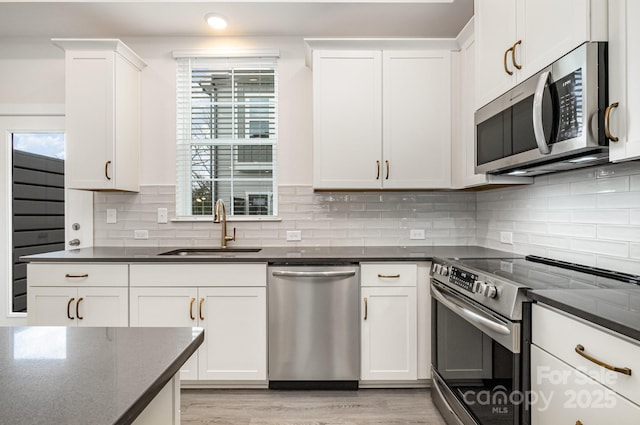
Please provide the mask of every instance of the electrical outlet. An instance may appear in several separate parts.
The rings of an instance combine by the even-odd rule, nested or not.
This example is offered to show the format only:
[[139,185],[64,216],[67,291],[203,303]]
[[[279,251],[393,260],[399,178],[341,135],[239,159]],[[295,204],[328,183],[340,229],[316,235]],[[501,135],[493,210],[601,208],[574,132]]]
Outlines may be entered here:
[[168,223],[168,209],[166,208],[158,208],[157,211],[157,223],[164,224]]
[[513,244],[513,233],[511,232],[500,232],[500,242],[506,244]]
[[300,230],[295,230],[291,231],[287,231],[286,234],[286,240],[289,241],[301,241],[302,239]]
[[109,208],[109,209],[106,210],[106,223],[109,224],[113,224],[117,223],[117,211],[118,210]]
[[148,239],[149,237],[149,231],[147,230],[134,230],[134,239]]
[[413,240],[424,240],[425,238],[425,230],[423,229],[410,229],[410,239]]

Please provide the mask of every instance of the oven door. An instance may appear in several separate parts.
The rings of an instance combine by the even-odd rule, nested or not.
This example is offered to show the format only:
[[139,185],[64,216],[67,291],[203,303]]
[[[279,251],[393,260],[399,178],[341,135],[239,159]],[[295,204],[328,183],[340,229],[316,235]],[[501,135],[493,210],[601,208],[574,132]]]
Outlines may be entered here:
[[522,408],[521,363],[520,352],[521,340],[520,323],[510,321],[493,313],[432,279],[431,287],[432,303],[432,362],[434,390],[432,394],[435,403],[449,424],[480,425],[508,425],[521,424]]

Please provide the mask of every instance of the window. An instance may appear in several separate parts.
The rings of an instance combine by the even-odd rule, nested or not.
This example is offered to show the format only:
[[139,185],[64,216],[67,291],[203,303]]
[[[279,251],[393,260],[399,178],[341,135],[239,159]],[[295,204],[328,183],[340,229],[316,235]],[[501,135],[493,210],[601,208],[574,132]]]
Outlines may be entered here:
[[276,57],[190,57],[177,55],[177,181],[176,197],[178,217],[209,216],[213,214],[213,205],[218,198],[224,201],[228,215],[241,216],[277,216],[276,152],[277,134],[277,67]]

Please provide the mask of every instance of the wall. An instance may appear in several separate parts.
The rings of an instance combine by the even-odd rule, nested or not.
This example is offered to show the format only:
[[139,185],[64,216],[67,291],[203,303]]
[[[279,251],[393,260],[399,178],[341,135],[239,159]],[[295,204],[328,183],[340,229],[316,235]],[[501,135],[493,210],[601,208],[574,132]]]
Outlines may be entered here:
[[[230,243],[236,246],[340,246],[348,245],[361,246],[390,245],[465,245],[474,243],[475,229],[475,194],[467,192],[367,192],[358,193],[338,192],[314,193],[310,185],[279,186],[280,207],[279,214],[281,221],[273,222],[229,222],[227,228],[237,227],[237,242]],[[212,223],[210,218],[202,222],[172,222],[165,224],[156,224],[157,207],[169,208],[169,217],[175,216],[175,185],[162,186],[143,186],[139,194],[113,193],[99,193],[95,195],[95,244],[105,246],[218,246],[220,236],[220,225]],[[302,242],[286,242],[286,230],[302,230]],[[425,229],[426,240],[409,240],[409,229]],[[117,208],[118,223],[106,224],[106,208]],[[133,240],[134,229],[149,229],[149,240]]]
[[[478,243],[484,246],[526,254],[535,254],[610,269],[640,274],[640,162],[631,162],[536,177],[533,186],[495,190],[477,193],[476,226]],[[513,231],[513,246],[499,243],[500,231]]]

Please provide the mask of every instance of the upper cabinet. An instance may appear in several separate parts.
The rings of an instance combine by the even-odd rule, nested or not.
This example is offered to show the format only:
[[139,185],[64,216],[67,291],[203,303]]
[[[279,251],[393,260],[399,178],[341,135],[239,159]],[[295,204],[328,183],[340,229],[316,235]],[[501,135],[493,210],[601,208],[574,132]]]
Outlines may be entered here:
[[118,39],[54,39],[53,43],[65,49],[66,158],[67,187],[73,189],[139,191],[140,85],[140,72],[146,65],[135,53]]
[[636,0],[609,0],[609,99],[611,103],[606,115],[609,121],[608,128],[610,135],[610,161],[621,161],[640,158],[640,119],[637,114],[640,109],[640,84],[635,76],[640,75],[640,27],[638,23],[640,19],[640,3]]
[[451,54],[448,46],[443,49],[407,49],[393,48],[344,50],[340,49],[314,49],[312,54],[314,110],[313,149],[314,189],[425,189],[450,187],[451,97]]
[[607,0],[570,0],[558,2],[557,0],[475,0],[476,48],[476,98],[475,107],[478,109],[586,41],[607,41]]

